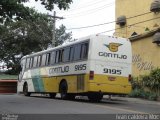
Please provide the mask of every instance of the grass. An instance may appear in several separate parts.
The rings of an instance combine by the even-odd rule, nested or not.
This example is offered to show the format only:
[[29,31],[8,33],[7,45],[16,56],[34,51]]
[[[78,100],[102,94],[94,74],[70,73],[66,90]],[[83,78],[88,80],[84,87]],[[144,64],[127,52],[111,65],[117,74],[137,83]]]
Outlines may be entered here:
[[0,74],[0,80],[7,79],[17,79],[18,77],[18,75],[10,75],[4,74]]

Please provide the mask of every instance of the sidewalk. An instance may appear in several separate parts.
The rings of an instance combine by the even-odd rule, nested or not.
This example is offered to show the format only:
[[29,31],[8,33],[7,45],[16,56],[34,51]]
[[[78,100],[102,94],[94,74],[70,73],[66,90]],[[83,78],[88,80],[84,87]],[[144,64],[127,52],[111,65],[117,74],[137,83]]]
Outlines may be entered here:
[[[113,96],[112,98],[111,96],[111,101],[124,101],[129,102],[136,103],[149,104],[160,105],[160,101],[152,101],[144,99],[138,98],[122,97]],[[104,97],[102,98],[109,100],[109,99],[108,95],[104,95]]]

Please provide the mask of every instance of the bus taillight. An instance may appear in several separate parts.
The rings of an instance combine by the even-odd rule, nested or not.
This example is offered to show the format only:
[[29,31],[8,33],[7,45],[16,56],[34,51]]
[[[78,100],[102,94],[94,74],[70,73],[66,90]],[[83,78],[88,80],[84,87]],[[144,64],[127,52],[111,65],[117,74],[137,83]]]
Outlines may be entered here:
[[90,71],[89,78],[91,80],[95,79],[94,78],[94,71]]
[[131,74],[129,74],[128,79],[129,82],[131,82],[132,78]]

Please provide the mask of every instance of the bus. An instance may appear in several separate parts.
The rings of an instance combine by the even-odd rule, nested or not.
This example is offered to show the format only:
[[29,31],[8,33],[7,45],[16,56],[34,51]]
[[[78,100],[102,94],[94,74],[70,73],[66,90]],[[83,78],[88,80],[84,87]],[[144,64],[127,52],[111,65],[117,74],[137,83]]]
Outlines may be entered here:
[[75,99],[75,96],[80,95],[84,96],[88,96],[88,99],[92,101],[100,101],[103,97],[103,95],[126,95],[130,93],[131,89],[131,71],[132,57],[131,44],[128,39],[102,35],[92,35],[90,36],[81,38],[81,39],[71,42],[46,50],[28,55],[24,56],[21,60],[21,65],[22,69],[19,76],[18,85],[18,92],[22,92],[26,96],[30,96],[31,93],[40,93],[49,94],[53,99],[59,92],[61,99]]

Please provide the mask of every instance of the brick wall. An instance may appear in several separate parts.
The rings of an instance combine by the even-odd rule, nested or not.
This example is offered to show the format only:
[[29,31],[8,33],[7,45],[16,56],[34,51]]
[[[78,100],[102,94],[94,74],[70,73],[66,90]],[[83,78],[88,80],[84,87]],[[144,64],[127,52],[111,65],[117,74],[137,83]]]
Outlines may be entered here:
[[11,80],[5,79],[7,80],[0,80],[0,93],[17,93],[17,80]]

